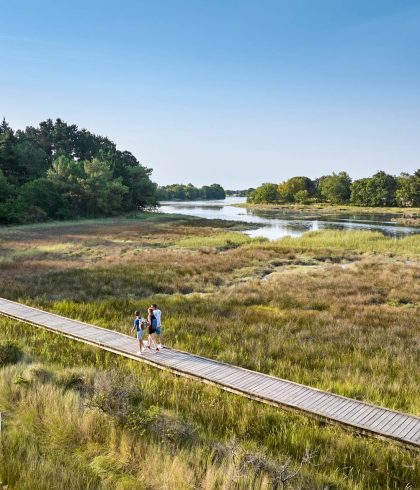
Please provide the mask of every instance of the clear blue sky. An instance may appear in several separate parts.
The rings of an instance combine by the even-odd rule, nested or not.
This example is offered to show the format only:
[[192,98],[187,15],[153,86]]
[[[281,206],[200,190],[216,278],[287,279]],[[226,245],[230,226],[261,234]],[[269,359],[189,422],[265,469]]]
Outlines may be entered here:
[[160,183],[189,182],[199,185],[218,182],[230,189],[255,186],[264,181],[278,182],[293,175],[315,176],[346,169],[355,178],[366,176],[380,169],[395,173],[415,170],[420,164],[420,1],[402,0],[240,0],[63,1],[18,0],[0,3],[0,112],[16,129],[35,124],[49,117],[58,117],[109,137],[122,149],[129,149],[145,164],[154,168],[153,178]]

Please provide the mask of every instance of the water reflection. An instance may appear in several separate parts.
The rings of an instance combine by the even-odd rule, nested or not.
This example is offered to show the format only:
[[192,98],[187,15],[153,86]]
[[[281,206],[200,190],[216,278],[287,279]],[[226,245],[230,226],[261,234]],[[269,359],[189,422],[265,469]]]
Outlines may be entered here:
[[420,232],[418,228],[399,225],[391,221],[393,214],[373,214],[353,213],[336,215],[332,214],[317,214],[315,210],[294,211],[281,209],[277,210],[252,210],[233,206],[233,204],[245,202],[245,198],[239,198],[230,197],[220,201],[163,202],[160,211],[166,213],[172,213],[193,216],[202,218],[229,220],[262,225],[258,227],[244,232],[253,237],[262,236],[272,240],[288,236],[297,237],[308,231],[312,231],[328,229],[343,230],[349,229],[376,230],[396,238]]

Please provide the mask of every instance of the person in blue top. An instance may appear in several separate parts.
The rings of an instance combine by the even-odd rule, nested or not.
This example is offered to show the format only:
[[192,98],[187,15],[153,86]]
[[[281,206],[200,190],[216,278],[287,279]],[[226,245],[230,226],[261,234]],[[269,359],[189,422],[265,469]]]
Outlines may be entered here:
[[141,317],[140,318],[140,313],[139,311],[135,311],[135,315],[133,330],[135,330],[139,345],[139,349],[138,354],[141,355],[144,350],[145,350],[143,340],[143,334],[145,330],[147,323],[145,319]]

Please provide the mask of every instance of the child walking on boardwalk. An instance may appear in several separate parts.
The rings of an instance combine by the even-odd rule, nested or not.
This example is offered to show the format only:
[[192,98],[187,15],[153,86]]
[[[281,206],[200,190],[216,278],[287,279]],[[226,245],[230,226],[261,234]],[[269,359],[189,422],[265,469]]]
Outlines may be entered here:
[[145,330],[147,323],[145,319],[141,317],[140,318],[140,313],[139,311],[135,311],[135,315],[133,330],[135,330],[139,345],[139,349],[138,354],[141,355],[144,350],[145,350],[143,340],[143,334]]

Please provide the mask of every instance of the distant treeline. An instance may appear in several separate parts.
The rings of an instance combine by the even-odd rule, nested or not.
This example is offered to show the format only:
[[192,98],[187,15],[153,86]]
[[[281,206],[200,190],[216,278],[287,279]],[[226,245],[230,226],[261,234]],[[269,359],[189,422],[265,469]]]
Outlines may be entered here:
[[200,200],[225,199],[226,196],[224,188],[218,184],[214,184],[198,188],[191,184],[173,184],[161,187],[158,187],[157,192],[158,199],[163,201],[167,200],[171,201]]
[[402,173],[397,177],[388,174],[381,170],[370,177],[352,181],[346,172],[335,173],[312,180],[307,177],[293,177],[279,184],[271,183],[264,183],[248,195],[248,202],[257,204],[262,203],[298,203],[307,204],[319,202],[328,202],[334,204],[352,204],[357,206],[378,207],[388,206],[409,207],[420,207],[420,169],[413,174]]
[[240,190],[225,190],[226,196],[243,197],[247,197],[251,192],[255,191],[255,188],[248,188],[250,189]]
[[24,130],[14,131],[4,119],[0,126],[0,223],[19,223],[40,221],[51,218],[56,219],[68,219],[78,217],[92,217],[114,215],[121,212],[157,206],[156,185],[149,179],[153,170],[142,166],[130,152],[117,150],[115,144],[107,138],[66,123],[59,119],[54,122],[49,119],[40,123],[38,127],[28,127]]

